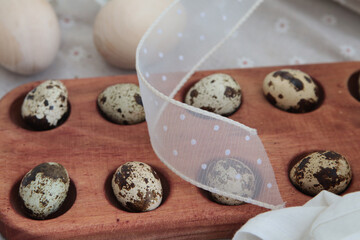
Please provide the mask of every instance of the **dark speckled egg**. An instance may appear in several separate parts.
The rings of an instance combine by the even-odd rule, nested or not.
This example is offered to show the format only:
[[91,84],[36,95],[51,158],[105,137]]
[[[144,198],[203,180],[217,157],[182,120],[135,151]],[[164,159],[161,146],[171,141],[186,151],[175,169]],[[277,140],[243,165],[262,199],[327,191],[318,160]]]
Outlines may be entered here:
[[350,165],[344,156],[332,151],[319,151],[312,153],[302,159],[291,168],[289,176],[291,181],[294,186],[304,193],[311,196],[315,196],[323,190],[326,190],[338,194],[344,191],[348,186],[352,178],[352,174]]
[[152,167],[147,164],[140,162],[127,162],[118,168],[113,176],[112,183],[113,192],[117,199],[123,207],[130,211],[136,212],[140,212],[149,211],[156,209],[161,203],[163,195],[163,190],[161,182],[159,177]]
[[145,121],[145,114],[139,87],[134,84],[127,84],[118,84],[110,86],[103,91],[98,97],[97,102],[100,110],[106,118],[115,123],[124,125],[133,124],[139,123]]
[[319,88],[313,80],[309,75],[299,70],[289,69],[285,69],[281,70],[272,72],[265,77],[263,84],[263,91],[265,96],[270,103],[278,108],[289,112],[298,113],[302,113],[309,112],[315,109],[318,105],[320,97],[320,93]]
[[27,209],[31,217],[38,219],[44,219],[51,214],[57,211],[63,203],[67,196],[70,183],[70,179],[66,170],[62,165],[54,162],[46,162],[48,163],[43,163],[35,167],[26,174],[22,179],[19,190],[19,194],[24,203],[25,208]]
[[54,128],[58,126],[63,123],[66,119],[69,113],[68,92],[64,84],[58,80],[47,80],[39,85],[28,93],[25,98],[22,105],[21,112],[22,117],[30,126],[36,130],[46,130]]
[[190,88],[185,97],[185,103],[201,109],[216,113],[224,116],[228,116],[235,112],[240,107],[241,101],[241,88],[239,84],[229,75],[221,73],[216,73],[203,78]]
[[[255,194],[255,176],[252,170],[246,165],[242,161],[231,158],[214,161],[209,165],[205,174],[206,184],[212,187],[221,189],[233,194],[241,196],[245,198],[252,198]],[[239,205],[245,202],[238,200],[220,195],[215,193],[211,193],[212,199],[217,202],[226,205]]]

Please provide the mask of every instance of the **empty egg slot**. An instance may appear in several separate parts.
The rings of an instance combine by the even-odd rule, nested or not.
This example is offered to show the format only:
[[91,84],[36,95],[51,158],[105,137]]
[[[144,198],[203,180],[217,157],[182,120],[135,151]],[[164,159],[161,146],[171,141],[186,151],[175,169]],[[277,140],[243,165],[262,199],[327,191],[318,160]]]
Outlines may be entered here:
[[356,100],[360,101],[360,70],[352,74],[348,80],[348,89],[350,93]]

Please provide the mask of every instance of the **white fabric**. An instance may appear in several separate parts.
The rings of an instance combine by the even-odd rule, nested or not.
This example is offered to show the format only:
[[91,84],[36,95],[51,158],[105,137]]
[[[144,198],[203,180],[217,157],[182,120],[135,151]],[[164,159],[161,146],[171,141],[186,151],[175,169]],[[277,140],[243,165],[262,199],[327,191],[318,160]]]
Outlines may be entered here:
[[[173,99],[195,70],[233,67],[235,62],[239,62],[241,67],[273,65],[286,65],[290,54],[292,63],[305,62],[304,57],[297,57],[304,54],[308,62],[336,61],[341,51],[345,57],[357,57],[357,51],[352,45],[359,45],[359,33],[355,25],[351,32],[348,26],[352,20],[359,22],[359,16],[352,12],[347,20],[342,19],[338,21],[333,15],[322,15],[319,28],[312,27],[315,18],[319,18],[319,12],[323,11],[323,7],[328,6],[327,11],[333,11],[338,5],[332,1],[330,7],[327,1],[301,1],[295,0],[279,1],[229,0],[225,1],[213,0],[181,0],[174,3],[153,25],[141,40],[137,50],[137,72],[152,146],[159,159],[174,172],[187,181],[203,189],[222,195],[271,209],[280,208],[283,204],[270,161],[255,129],[224,117],[195,108]],[[207,166],[214,160],[226,160],[230,168],[236,163],[227,158],[239,159],[254,171],[256,186],[256,195],[246,198],[239,193],[235,193],[223,186],[212,187],[206,179]],[[336,39],[332,35],[335,25],[341,23],[344,34]],[[340,45],[337,54],[329,53],[328,49],[340,41],[346,41],[346,45]],[[264,14],[255,15],[259,11],[270,10],[278,15],[288,15],[280,18]],[[234,60],[234,56],[244,54],[238,61]],[[285,14],[276,7],[282,7]],[[261,30],[255,28],[261,25]],[[301,16],[306,16],[300,21]]]
[[[272,168],[264,148],[256,130],[243,125],[228,118],[189,106],[184,103],[174,100],[173,97],[199,65],[208,59],[209,55],[219,47],[221,43],[235,31],[237,27],[244,23],[261,2],[252,0],[232,1],[204,0],[184,0],[175,2],[147,32],[138,46],[136,67],[152,146],[159,159],[174,172],[187,181],[199,187],[212,192],[264,207],[273,209],[283,207],[283,202],[280,195]],[[255,176],[256,194],[252,196],[246,197],[229,189],[224,185],[215,187],[209,184],[206,175],[207,167],[215,160],[225,160],[228,166],[232,167],[236,163],[228,158],[238,159],[251,168]],[[205,36],[206,40],[201,40],[199,36]],[[233,178],[240,173],[235,172]],[[199,39],[193,40],[196,35]],[[167,80],[163,81],[164,75]]]
[[235,235],[233,240],[279,240],[283,239],[302,240],[312,240],[310,239],[323,240],[360,239],[360,192],[350,193],[342,197],[326,191],[323,191],[301,207],[291,207],[283,209],[270,211],[259,215],[249,220]]

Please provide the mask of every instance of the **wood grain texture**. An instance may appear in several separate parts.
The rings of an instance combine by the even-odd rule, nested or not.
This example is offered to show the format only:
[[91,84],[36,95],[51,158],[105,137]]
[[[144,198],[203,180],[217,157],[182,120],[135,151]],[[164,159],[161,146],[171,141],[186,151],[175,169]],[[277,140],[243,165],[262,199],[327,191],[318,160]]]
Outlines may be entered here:
[[[37,132],[26,129],[20,117],[20,107],[26,93],[38,84],[38,82],[27,84],[19,87],[5,96],[0,103],[0,231],[8,239],[201,239],[230,238],[250,218],[268,210],[248,204],[240,206],[223,206],[209,200],[204,192],[184,181],[169,170],[158,160],[151,147],[146,123],[128,126],[117,125],[109,122],[102,117],[97,110],[96,99],[99,93],[108,86],[117,83],[137,82],[136,75],[127,76],[109,77],[63,81],[69,91],[69,100],[71,104],[71,113],[66,122],[58,128],[49,131]],[[274,169],[281,194],[288,207],[302,205],[311,198],[296,190],[291,184],[288,178],[288,168],[291,161],[301,154],[314,150],[327,149],[336,151],[347,157],[353,169],[353,180],[346,193],[360,190],[360,161],[359,157],[360,143],[360,102],[353,98],[348,91],[347,82],[350,75],[360,69],[360,62],[349,62],[334,64],[306,65],[295,67],[310,74],[323,88],[326,96],[320,107],[312,112],[304,114],[293,114],[282,111],[269,104],[262,94],[262,81],[268,73],[282,68],[277,67],[227,70],[220,71],[232,75],[241,85],[243,93],[243,102],[239,110],[230,118],[257,129]],[[29,219],[22,213],[17,195],[19,183],[24,174],[38,164],[47,161],[56,161],[65,166],[69,173],[72,183],[69,196],[58,217],[42,221]],[[160,174],[165,184],[165,199],[159,208],[153,211],[144,213],[130,213],[120,209],[111,190],[110,178],[117,167],[128,161],[143,161],[154,167]],[[205,76],[218,71],[196,72],[176,98],[182,100],[186,90],[196,81]]]

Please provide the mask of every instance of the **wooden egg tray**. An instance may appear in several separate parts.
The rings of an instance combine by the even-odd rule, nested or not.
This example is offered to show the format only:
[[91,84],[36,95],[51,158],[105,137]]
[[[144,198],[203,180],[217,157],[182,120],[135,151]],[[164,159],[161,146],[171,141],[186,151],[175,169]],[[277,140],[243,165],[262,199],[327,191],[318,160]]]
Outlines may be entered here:
[[[162,164],[154,153],[150,144],[146,123],[126,126],[113,124],[102,117],[97,108],[96,101],[98,94],[110,85],[117,83],[138,82],[135,74],[126,76],[108,77],[63,81],[68,88],[71,107],[70,116],[64,124],[52,130],[36,132],[28,129],[20,117],[20,108],[26,93],[40,83],[34,82],[18,87],[6,95],[0,102],[0,230],[6,239],[203,239],[230,238],[249,219],[268,210],[254,205],[224,206],[211,201],[204,192],[181,179]],[[230,118],[257,129],[272,164],[283,200],[287,202],[287,206],[297,206],[303,204],[311,198],[303,194],[293,187],[288,178],[288,169],[290,163],[304,153],[322,149],[329,149],[340,153],[347,157],[352,167],[353,180],[346,193],[360,190],[360,161],[359,157],[360,145],[360,103],[348,92],[348,78],[360,69],[360,62],[295,66],[311,75],[322,87],[325,94],[321,106],[310,113],[300,114],[287,113],[272,106],[262,94],[262,81],[267,74],[282,67],[224,70],[220,72],[232,75],[241,85],[243,93],[243,101],[239,110]],[[72,182],[68,197],[58,215],[48,220],[34,220],[27,217],[21,209],[17,193],[20,182],[25,173],[41,162],[56,161],[65,166],[69,173]],[[152,165],[161,176],[164,184],[165,198],[159,208],[153,211],[142,213],[130,213],[121,209],[113,196],[110,181],[116,167],[128,161],[141,161]],[[205,76],[219,71],[196,72],[176,98],[181,101],[186,90],[196,81]]]

